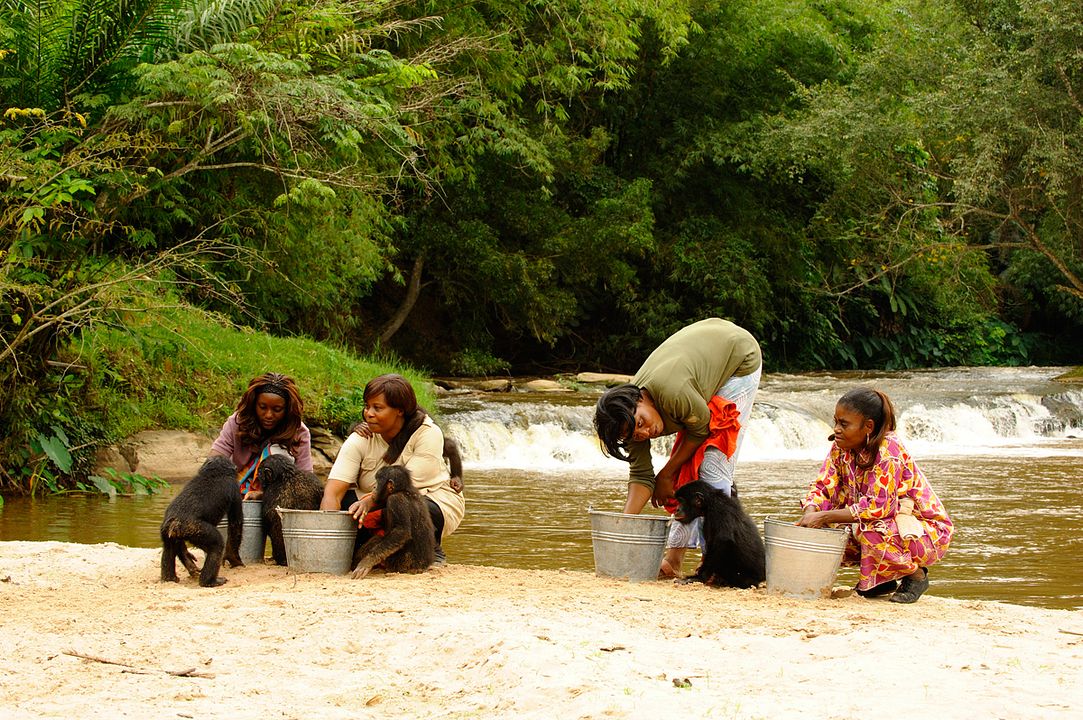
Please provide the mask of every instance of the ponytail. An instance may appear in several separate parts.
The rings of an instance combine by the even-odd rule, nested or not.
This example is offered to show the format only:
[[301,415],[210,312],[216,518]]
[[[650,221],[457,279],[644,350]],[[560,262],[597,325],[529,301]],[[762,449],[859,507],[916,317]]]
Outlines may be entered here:
[[865,447],[866,453],[857,453],[857,467],[862,470],[868,470],[875,464],[879,449],[886,435],[896,429],[896,420],[894,408],[888,396],[881,391],[868,388],[856,388],[844,394],[839,400],[838,404],[859,414],[864,417],[873,421],[873,430],[869,435]]

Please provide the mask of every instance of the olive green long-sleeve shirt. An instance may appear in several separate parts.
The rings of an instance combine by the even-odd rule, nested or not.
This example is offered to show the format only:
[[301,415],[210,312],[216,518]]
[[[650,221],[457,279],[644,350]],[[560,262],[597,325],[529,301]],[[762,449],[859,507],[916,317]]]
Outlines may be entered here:
[[[749,332],[731,322],[717,318],[709,318],[684,327],[662,342],[649,356],[632,379],[632,384],[648,391],[663,421],[665,436],[684,430],[688,439],[701,442],[708,436],[710,416],[707,402],[729,378],[749,375],[761,366],[762,358],[758,342]],[[654,473],[650,451],[650,440],[628,443],[627,449],[630,459],[629,482],[654,487]]]

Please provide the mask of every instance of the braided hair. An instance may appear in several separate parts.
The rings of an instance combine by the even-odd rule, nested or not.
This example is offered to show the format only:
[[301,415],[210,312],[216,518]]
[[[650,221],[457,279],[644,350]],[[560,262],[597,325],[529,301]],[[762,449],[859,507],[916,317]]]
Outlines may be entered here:
[[[279,373],[268,372],[251,380],[247,389],[237,404],[236,417],[239,438],[242,444],[259,448],[269,444],[281,444],[293,453],[296,443],[296,437],[303,420],[303,404],[293,378]],[[259,396],[266,393],[277,395],[285,400],[286,408],[282,419],[271,431],[264,430],[256,414],[256,407]]]

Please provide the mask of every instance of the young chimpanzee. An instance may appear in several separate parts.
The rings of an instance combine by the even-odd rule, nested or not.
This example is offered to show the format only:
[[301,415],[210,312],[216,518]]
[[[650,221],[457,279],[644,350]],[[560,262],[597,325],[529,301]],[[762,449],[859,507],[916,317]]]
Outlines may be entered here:
[[258,470],[258,478],[263,490],[262,503],[262,527],[271,540],[272,556],[276,564],[284,566],[287,562],[282,530],[281,517],[276,509],[318,510],[323,494],[323,486],[315,475],[304,472],[297,468],[290,458],[280,455],[271,455],[260,463]]
[[[239,553],[243,524],[242,500],[237,486],[236,469],[229,458],[217,456],[207,460],[193,479],[189,481],[167,507],[160,530],[163,547],[161,562],[161,581],[178,582],[175,561],[179,558],[191,576],[200,575],[199,584],[204,587],[218,586],[227,581],[218,574],[224,558],[233,567],[243,566]],[[186,542],[202,549],[206,555],[202,571],[197,568],[195,558],[187,549]],[[224,543],[217,527],[223,516],[228,516],[228,543]]]
[[696,572],[687,581],[698,581],[708,585],[726,585],[741,588],[750,588],[765,580],[765,549],[763,541],[752,519],[745,513],[738,500],[702,481],[693,481],[675,491],[679,506],[674,516],[679,522],[688,523],[697,517],[702,517],[704,545],[701,563]]
[[415,573],[425,571],[435,560],[435,531],[424,499],[414,487],[408,470],[400,466],[389,466],[377,470],[373,509],[382,509],[383,535],[370,538],[356,552],[353,559],[354,570],[351,576],[356,579],[364,578],[376,564],[382,563],[387,571]]

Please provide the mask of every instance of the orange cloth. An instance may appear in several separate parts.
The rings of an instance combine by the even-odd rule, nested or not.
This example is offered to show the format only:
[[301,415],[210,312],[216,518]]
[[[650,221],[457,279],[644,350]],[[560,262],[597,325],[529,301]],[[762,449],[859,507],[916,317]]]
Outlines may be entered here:
[[[362,519],[361,527],[371,530],[373,534],[380,536],[384,535],[382,516],[382,509],[375,509],[367,512]],[[362,497],[366,498],[370,497],[371,493]]]
[[[737,437],[740,429],[739,414],[735,403],[716,395],[711,398],[708,404],[710,412],[709,433],[707,438],[699,447],[694,456],[679,469],[674,485],[674,491],[687,484],[698,479],[699,469],[702,463],[706,448],[716,447],[728,457],[732,456],[736,449]],[[665,502],[665,510],[672,514],[679,507],[675,499]],[[678,448],[684,437],[684,431],[679,431],[673,445],[673,452]]]

